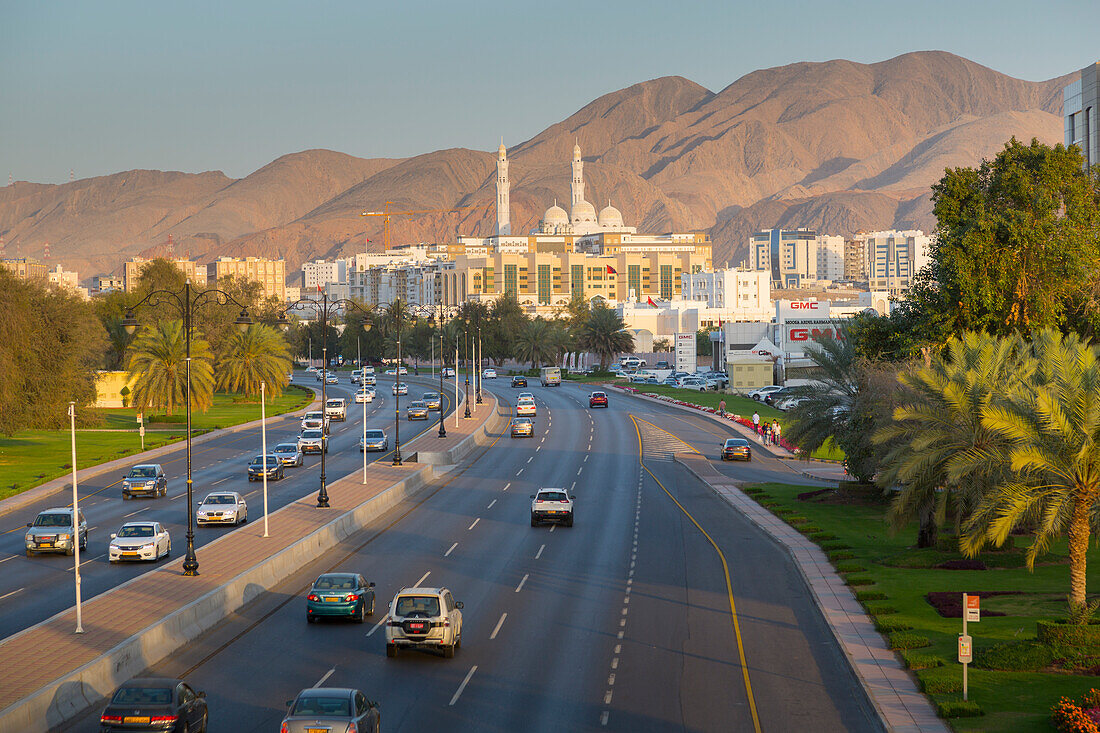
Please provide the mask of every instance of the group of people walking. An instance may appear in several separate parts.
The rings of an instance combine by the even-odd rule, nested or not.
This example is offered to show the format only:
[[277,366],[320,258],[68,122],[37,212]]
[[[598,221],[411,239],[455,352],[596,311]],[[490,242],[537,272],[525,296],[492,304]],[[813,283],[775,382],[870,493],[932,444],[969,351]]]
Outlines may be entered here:
[[764,444],[776,446],[780,443],[782,428],[778,421],[774,419],[770,424],[764,420],[762,424],[759,413],[754,411],[752,418],[754,432],[755,432]]

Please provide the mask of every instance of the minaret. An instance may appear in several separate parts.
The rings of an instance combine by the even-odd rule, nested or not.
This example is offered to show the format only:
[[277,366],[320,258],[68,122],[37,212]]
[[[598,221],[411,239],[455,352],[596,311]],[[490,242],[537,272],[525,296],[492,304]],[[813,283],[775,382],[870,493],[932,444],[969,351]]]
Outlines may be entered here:
[[510,203],[508,171],[508,162],[506,156],[506,149],[501,138],[501,143],[498,149],[497,166],[497,180],[496,184],[497,194],[496,208],[497,216],[497,228],[496,232],[498,236],[505,236],[510,235]]
[[583,162],[581,158],[581,151],[578,140],[573,150],[571,192],[571,201],[570,220],[574,221],[576,208],[577,204],[584,200]]

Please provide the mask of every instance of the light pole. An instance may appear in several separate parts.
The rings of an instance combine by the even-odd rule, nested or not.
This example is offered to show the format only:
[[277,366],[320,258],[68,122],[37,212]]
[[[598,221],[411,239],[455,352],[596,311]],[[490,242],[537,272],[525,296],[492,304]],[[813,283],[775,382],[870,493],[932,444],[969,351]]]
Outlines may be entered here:
[[464,401],[465,405],[464,418],[470,418],[471,414],[469,402],[470,392],[470,350],[469,323],[464,318],[464,334],[465,356],[466,371],[465,376],[465,388]]
[[266,419],[266,405],[265,382],[261,381],[261,422],[263,466],[263,494],[264,516],[264,532],[263,537],[269,537],[268,510],[267,462]]
[[68,410],[71,426],[71,454],[73,501],[72,515],[73,519],[73,531],[72,538],[74,553],[74,577],[76,608],[76,628],[74,633],[80,634],[84,633],[82,625],[82,602],[80,568],[80,530],[77,476],[75,423],[75,402],[70,401]]
[[241,332],[247,330],[253,323],[245,307],[228,293],[215,288],[193,292],[189,278],[182,291],[154,290],[127,311],[121,325],[130,335],[135,332],[139,324],[133,312],[147,302],[153,305],[164,303],[172,305],[180,314],[184,320],[185,343],[186,438],[187,474],[186,482],[187,494],[187,549],[182,567],[184,576],[197,576],[199,565],[194,548],[193,482],[192,475],[192,413],[191,346],[193,311],[199,305],[213,301],[221,305],[232,303],[243,308],[234,323]]
[[[439,375],[440,385],[439,390],[440,398],[439,421],[438,438],[445,438],[447,434],[445,429],[442,402],[445,395],[443,381],[443,366],[445,362],[444,328],[444,319],[443,304],[440,303],[439,325],[440,329],[440,345],[441,367],[439,371]],[[433,325],[434,314],[429,314],[428,320],[429,326]],[[434,352],[434,338],[431,339]],[[433,371],[434,369],[434,354],[433,356]]]
[[483,378],[482,361],[483,356],[482,353],[480,322],[480,313],[476,313],[477,344],[477,361],[476,404],[483,404],[481,391]]

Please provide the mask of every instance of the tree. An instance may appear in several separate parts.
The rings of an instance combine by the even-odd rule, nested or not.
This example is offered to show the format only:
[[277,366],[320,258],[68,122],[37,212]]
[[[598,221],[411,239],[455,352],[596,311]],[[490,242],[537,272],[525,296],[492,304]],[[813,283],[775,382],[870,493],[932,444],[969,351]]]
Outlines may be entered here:
[[655,352],[671,352],[672,348],[672,345],[669,339],[662,337],[653,341],[653,348]]
[[515,357],[514,340],[523,330],[529,320],[519,304],[515,294],[509,290],[495,300],[485,314],[483,324],[487,322],[488,326],[483,325],[483,347],[486,354],[500,367],[506,359]]
[[1070,560],[1070,617],[1083,623],[1096,608],[1086,603],[1086,558],[1093,522],[1100,505],[1100,362],[1097,350],[1074,334],[1064,336],[1053,330],[1044,330],[1035,337],[1027,367],[1028,378],[1015,380],[1004,393],[1004,399],[992,403],[984,412],[982,426],[1004,437],[1008,448],[981,455],[981,460],[998,461],[1005,469],[1005,478],[989,491],[964,526],[963,549],[973,556],[986,544],[1001,545],[1021,522],[1035,521],[1034,540],[1026,554],[1029,569],[1057,536],[1067,535]]
[[[186,343],[182,320],[158,322],[141,330],[131,347],[128,370],[134,381],[131,404],[138,408],[163,408],[170,416],[175,408],[186,404]],[[193,334],[191,345],[191,372],[192,408],[204,411],[211,406],[214,386],[212,350],[206,341]]]
[[1007,447],[1005,439],[983,423],[984,414],[1007,386],[1027,373],[1022,360],[1027,345],[1018,338],[1001,338],[970,332],[961,339],[951,338],[942,354],[929,354],[928,363],[901,373],[899,380],[909,391],[906,401],[894,410],[892,423],[878,429],[873,437],[874,443],[888,452],[877,480],[884,490],[898,489],[890,505],[888,521],[896,531],[915,520],[919,521],[918,547],[935,546],[938,528],[952,509],[956,534],[992,486],[1005,479],[1004,461],[990,460],[988,456],[1003,454]]
[[532,369],[536,368],[555,359],[556,353],[554,342],[555,335],[553,325],[541,318],[536,318],[527,324],[514,341],[516,360],[531,362]]
[[216,366],[216,388],[221,391],[242,393],[248,396],[259,396],[261,382],[265,383],[268,394],[279,395],[288,382],[288,374],[292,367],[289,347],[282,333],[276,329],[262,324],[252,324],[246,331],[236,333],[227,343],[224,354],[218,359]]
[[597,355],[600,360],[600,371],[606,370],[609,362],[618,354],[634,350],[634,337],[625,330],[625,323],[619,315],[601,302],[594,302],[590,314],[581,331],[578,342],[581,347]]
[[699,329],[696,334],[696,352],[697,356],[712,356],[713,352],[713,346],[710,337],[711,330],[718,330],[716,329]]

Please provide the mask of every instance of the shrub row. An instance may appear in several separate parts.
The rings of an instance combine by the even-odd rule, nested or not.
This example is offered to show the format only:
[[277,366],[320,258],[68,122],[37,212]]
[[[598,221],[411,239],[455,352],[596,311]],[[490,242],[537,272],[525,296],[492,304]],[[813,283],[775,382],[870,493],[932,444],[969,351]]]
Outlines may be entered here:
[[873,616],[874,627],[881,633],[889,633],[907,631],[913,628],[911,624],[896,616]]
[[977,717],[984,715],[983,709],[976,703],[972,701],[952,700],[947,701],[941,701],[937,703],[937,713],[942,718]]
[[974,664],[977,668],[1006,671],[1036,671],[1050,665],[1056,657],[1054,649],[1043,643],[1028,640],[999,643],[984,649],[976,649]]
[[945,665],[945,660],[939,656],[925,652],[913,650],[901,650],[900,653],[909,669],[918,670],[931,669]]
[[899,631],[890,634],[889,641],[890,648],[893,650],[901,650],[922,648],[930,646],[931,642],[927,637],[908,631]]

